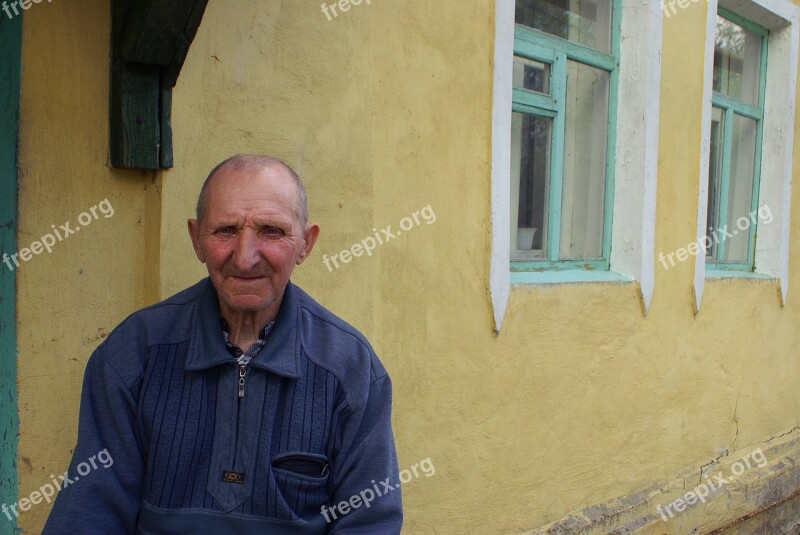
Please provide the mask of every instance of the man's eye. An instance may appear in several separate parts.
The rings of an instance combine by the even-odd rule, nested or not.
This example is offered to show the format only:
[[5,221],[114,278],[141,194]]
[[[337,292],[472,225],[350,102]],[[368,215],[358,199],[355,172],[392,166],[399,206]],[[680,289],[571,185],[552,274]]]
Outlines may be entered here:
[[280,236],[284,234],[282,229],[275,227],[265,227],[262,229],[262,233],[268,236]]
[[223,235],[231,235],[235,234],[235,229],[232,227],[223,227],[216,230],[216,234]]

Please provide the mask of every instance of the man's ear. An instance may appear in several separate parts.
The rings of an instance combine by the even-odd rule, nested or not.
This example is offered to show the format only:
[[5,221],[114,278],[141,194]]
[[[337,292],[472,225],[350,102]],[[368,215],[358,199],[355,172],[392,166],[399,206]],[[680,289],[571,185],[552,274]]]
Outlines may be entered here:
[[304,245],[295,264],[300,265],[310,255],[318,238],[320,230],[319,226],[315,224],[308,224],[304,234]]
[[195,219],[189,219],[187,223],[188,223],[188,229],[194,250],[196,255],[198,259],[201,263],[205,263],[205,257],[201,247],[200,246],[198,237],[199,235],[199,222]]

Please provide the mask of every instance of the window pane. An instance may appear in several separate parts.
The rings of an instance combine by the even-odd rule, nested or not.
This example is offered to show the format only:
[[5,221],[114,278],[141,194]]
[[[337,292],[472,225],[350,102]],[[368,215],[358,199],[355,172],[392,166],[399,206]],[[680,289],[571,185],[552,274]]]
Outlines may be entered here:
[[712,111],[710,155],[707,217],[707,230],[709,239],[705,241],[706,245],[706,255],[709,260],[716,260],[717,250],[716,243],[712,235],[717,232],[717,222],[719,218],[720,187],[721,181],[723,146],[724,118],[724,111],[719,108],[713,107]]
[[726,252],[724,261],[733,262],[749,261],[748,253],[749,217],[753,192],[753,186],[757,122],[751,119],[734,115],[733,124],[732,142],[727,216],[726,220],[728,232],[736,236],[726,238]]
[[715,37],[716,41],[714,57],[713,90],[757,107],[760,86],[759,79],[760,74],[762,37],[728,20],[718,16]]
[[607,137],[609,73],[580,63],[569,61],[568,66],[565,142],[564,147],[564,164],[560,242],[560,257],[569,259],[582,258],[598,258],[602,256],[602,248]]
[[546,254],[546,224],[547,200],[550,172],[550,156],[552,119],[515,112],[512,115],[512,191],[512,209],[511,220],[512,238],[511,248],[517,250],[512,256],[512,260],[522,260],[540,258]]
[[611,13],[611,0],[516,0],[515,22],[595,49],[606,53],[610,53]]
[[514,56],[513,79],[513,84],[515,88],[530,90],[545,94],[549,94],[550,90],[550,65],[546,63]]

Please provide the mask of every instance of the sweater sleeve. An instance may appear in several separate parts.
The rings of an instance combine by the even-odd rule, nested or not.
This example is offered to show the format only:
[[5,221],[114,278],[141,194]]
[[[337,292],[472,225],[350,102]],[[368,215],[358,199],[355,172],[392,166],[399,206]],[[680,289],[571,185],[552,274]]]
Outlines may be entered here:
[[42,535],[71,535],[77,533],[84,535],[135,534],[143,489],[144,459],[136,431],[136,414],[137,400],[102,350],[102,345],[91,357],[86,367],[81,398],[77,444],[67,473],[55,477],[61,488]]
[[363,407],[352,412],[342,420],[341,443],[331,469],[333,492],[331,508],[327,513],[329,534],[347,534],[392,535],[400,533],[403,519],[400,484],[398,480],[398,465],[391,423],[392,386],[389,376],[385,375],[370,384],[368,398]]

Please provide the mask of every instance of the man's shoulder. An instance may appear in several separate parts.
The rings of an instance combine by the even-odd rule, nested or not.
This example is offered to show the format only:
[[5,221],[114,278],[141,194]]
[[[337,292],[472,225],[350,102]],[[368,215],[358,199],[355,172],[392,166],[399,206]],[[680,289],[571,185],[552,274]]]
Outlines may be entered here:
[[357,329],[320,304],[299,287],[295,286],[298,297],[299,329],[303,351],[308,358],[317,365],[327,370],[336,376],[346,394],[348,403],[353,410],[358,409],[366,401],[371,383],[387,377],[388,373],[380,361],[367,338]]
[[157,310],[172,306],[179,306],[191,304],[198,300],[202,296],[210,282],[209,278],[204,278],[191,286],[182,290],[168,298],[140,310],[133,314],[139,314],[154,310]]
[[192,314],[195,306],[209,282],[205,279],[196,284],[164,300],[132,313],[115,328],[101,345],[100,349],[114,360],[141,360],[148,347],[161,344],[175,344],[187,341],[190,335]]

